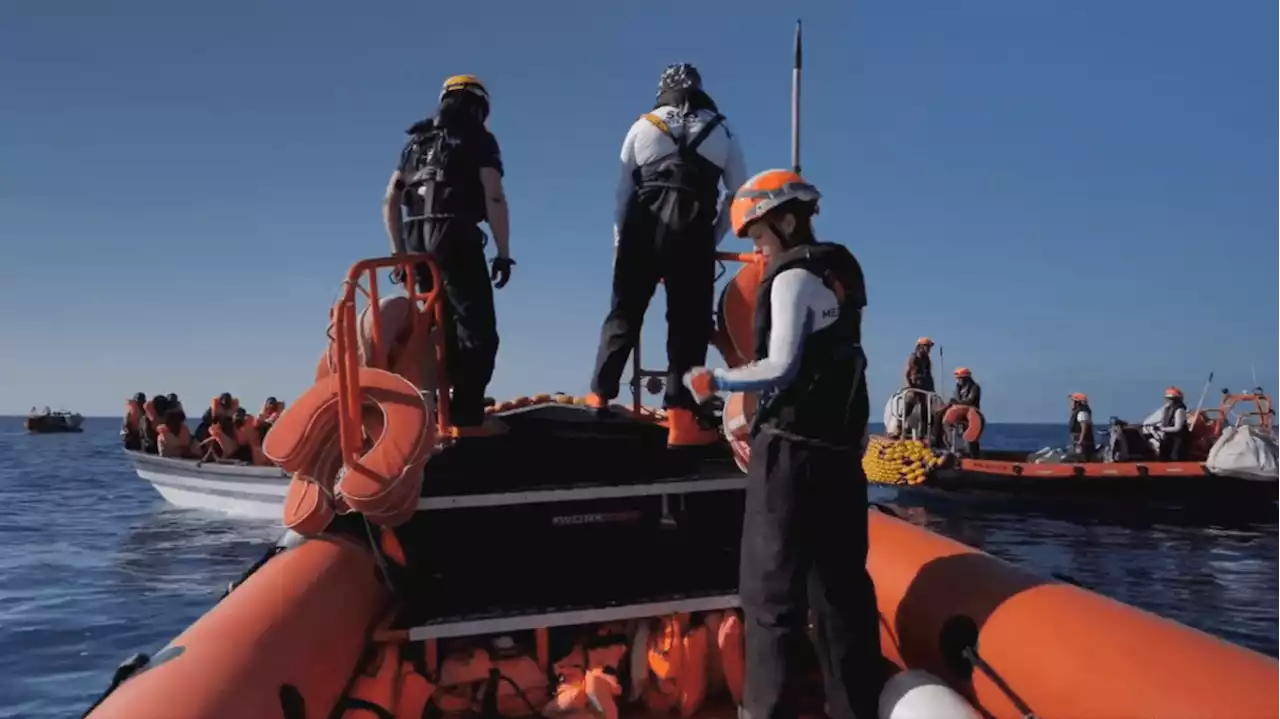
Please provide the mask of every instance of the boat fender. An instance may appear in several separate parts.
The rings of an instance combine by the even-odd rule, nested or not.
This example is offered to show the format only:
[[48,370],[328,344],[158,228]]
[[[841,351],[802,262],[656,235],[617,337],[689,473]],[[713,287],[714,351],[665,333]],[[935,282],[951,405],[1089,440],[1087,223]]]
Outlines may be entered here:
[[885,684],[880,696],[878,714],[879,719],[980,719],[980,716],[970,703],[936,676],[922,670],[910,669],[895,674]]
[[717,653],[724,673],[725,685],[737,705],[742,703],[745,678],[745,658],[744,627],[741,615],[735,611],[728,611],[719,626],[716,638]]
[[341,703],[345,710],[340,716],[344,719],[395,719],[396,700],[398,696],[397,686],[401,671],[399,644],[386,644],[375,656],[374,660],[357,676],[347,696]]

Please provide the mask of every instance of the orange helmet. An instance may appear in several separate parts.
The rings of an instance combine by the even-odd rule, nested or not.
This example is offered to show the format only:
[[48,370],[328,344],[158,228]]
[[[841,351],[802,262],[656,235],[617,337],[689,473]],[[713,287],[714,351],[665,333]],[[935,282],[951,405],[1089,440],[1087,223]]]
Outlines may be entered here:
[[971,372],[968,368],[964,367],[959,367],[954,370],[954,376],[958,379],[971,377]]
[[923,336],[916,339],[916,346],[921,346],[932,347],[934,344],[932,340],[929,337]]
[[1180,399],[1183,397],[1183,393],[1179,388],[1171,386],[1165,390],[1164,395],[1166,399]]
[[1069,399],[1080,402],[1087,402],[1088,398],[1085,394],[1077,392],[1069,395]]
[[776,169],[762,172],[751,178],[737,190],[730,208],[733,230],[739,238],[747,237],[747,227],[770,211],[787,202],[794,200],[817,203],[821,196],[817,189],[798,174],[789,170]]

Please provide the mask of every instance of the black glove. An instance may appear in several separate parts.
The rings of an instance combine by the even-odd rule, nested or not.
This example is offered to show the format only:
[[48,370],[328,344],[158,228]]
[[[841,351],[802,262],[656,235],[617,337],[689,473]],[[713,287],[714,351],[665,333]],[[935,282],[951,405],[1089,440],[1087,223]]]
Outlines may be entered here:
[[390,282],[393,284],[404,284],[406,277],[406,272],[403,266],[395,266],[390,273]]
[[492,267],[491,278],[496,289],[501,289],[510,281],[511,269],[516,263],[512,258],[496,257],[492,261]]

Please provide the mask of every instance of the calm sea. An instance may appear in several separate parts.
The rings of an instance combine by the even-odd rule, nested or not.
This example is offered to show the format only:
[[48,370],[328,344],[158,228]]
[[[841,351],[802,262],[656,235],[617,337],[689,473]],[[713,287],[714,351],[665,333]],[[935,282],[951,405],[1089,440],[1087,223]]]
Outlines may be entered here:
[[[0,679],[0,717],[64,719],[77,716],[101,693],[118,663],[136,651],[154,652],[211,606],[226,585],[280,535],[279,527],[167,507],[147,484],[136,477],[118,447],[117,419],[89,419],[83,434],[34,436],[24,433],[20,418],[0,418]],[[1130,507],[1064,514],[1051,508],[981,501],[956,502],[910,496],[879,487],[872,498],[892,505],[910,520],[1040,572],[1067,576],[1088,588],[1275,656],[1277,652],[1277,525],[1274,505],[1252,519],[1208,517],[1169,510],[1140,511]],[[1056,425],[990,425],[983,446],[1034,449],[1059,443],[1064,430]]]

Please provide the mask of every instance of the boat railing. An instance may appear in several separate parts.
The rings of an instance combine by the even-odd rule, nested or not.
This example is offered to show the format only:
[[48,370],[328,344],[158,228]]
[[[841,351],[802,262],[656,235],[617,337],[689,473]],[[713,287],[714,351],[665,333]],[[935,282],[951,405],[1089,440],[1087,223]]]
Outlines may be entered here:
[[[941,422],[940,418],[935,417],[934,405],[935,401],[942,403],[941,395],[933,391],[909,387],[905,387],[900,390],[902,401],[899,406],[896,402],[893,406],[894,417],[899,421],[900,433],[908,430],[907,425],[906,409],[908,404],[907,399],[914,395],[919,396],[916,406],[922,407],[921,413],[924,421],[923,438],[929,438],[933,436],[934,424],[935,420]],[[922,439],[916,427],[910,427],[909,439],[918,440]]]
[[[632,352],[632,376],[630,384],[632,392],[632,412],[638,415],[643,412],[643,397],[644,391],[656,395],[664,390],[667,372],[663,370],[645,370],[642,365],[641,341],[638,337]],[[717,252],[716,259],[721,266],[717,279],[724,274],[724,262],[736,262],[746,264],[765,263],[764,256],[757,252],[741,253]]]
[[[459,436],[459,430],[451,424],[446,348],[438,333],[429,332],[432,327],[443,327],[444,311],[439,269],[432,256],[423,252],[362,260],[351,266],[343,283],[339,298],[331,311],[331,340],[334,346],[335,372],[338,388],[339,436],[342,453],[347,464],[357,463],[364,452],[363,425],[364,397],[359,378],[361,364],[359,299],[364,298],[370,317],[370,349],[376,365],[389,356],[389,339],[384,330],[377,272],[382,269],[399,268],[404,271],[403,290],[415,309],[411,319],[417,330],[424,321],[428,326],[420,328],[432,338],[429,351],[435,354],[435,376],[427,379],[429,384],[433,379],[438,399],[434,402],[436,431],[445,436]],[[430,276],[430,290],[423,292],[417,289],[418,266],[425,266]],[[419,387],[420,392],[430,392],[433,387]]]
[[[403,291],[415,308],[412,321],[429,323],[427,327],[414,326],[431,337],[430,352],[434,355],[435,371],[429,380],[435,386],[418,388],[425,394],[435,393],[435,427],[440,436],[457,438],[478,430],[456,427],[451,423],[448,358],[441,333],[429,331],[444,325],[444,297],[440,293],[440,271],[432,255],[425,252],[360,260],[351,266],[342,285],[339,298],[331,310],[331,338],[334,348],[334,372],[338,386],[339,436],[343,456],[348,463],[357,462],[364,452],[363,421],[364,394],[358,377],[361,365],[360,318],[362,300],[370,316],[369,349],[375,365],[381,364],[390,354],[390,341],[383,323],[378,271],[400,267],[404,274]],[[643,392],[647,390],[655,394],[664,388],[665,371],[646,370],[642,367],[639,343],[633,351],[632,405],[636,414],[643,410]],[[717,262],[764,263],[763,256],[757,253],[721,253],[716,254]],[[431,278],[429,291],[419,291],[417,284],[420,266],[426,266]]]

